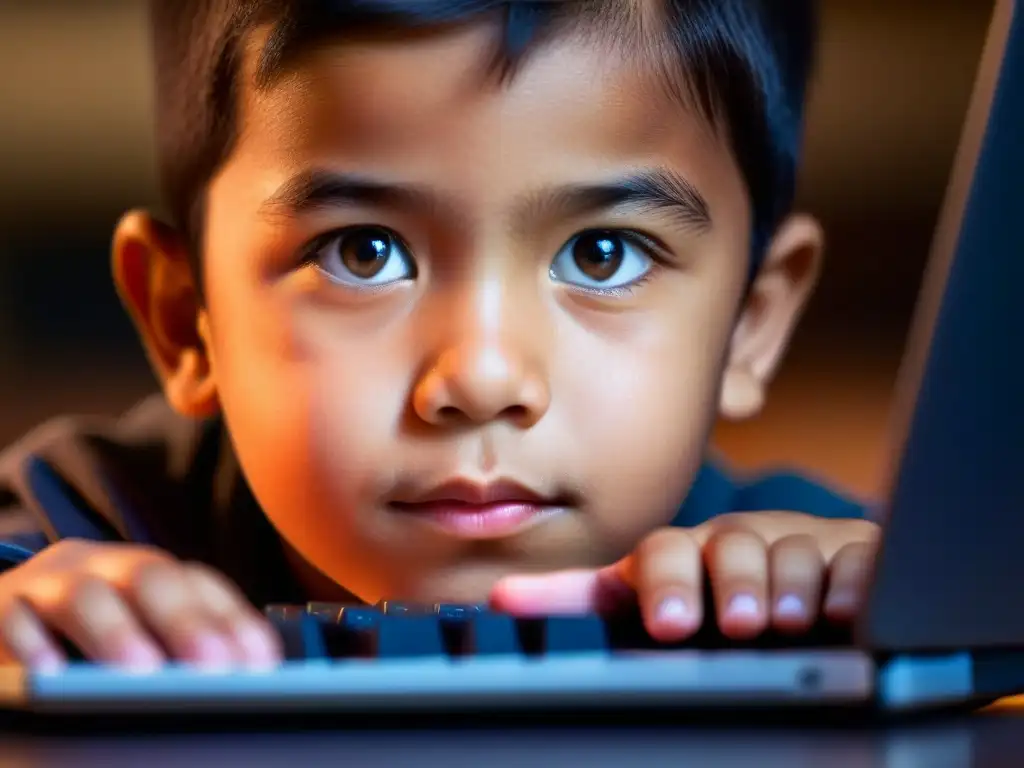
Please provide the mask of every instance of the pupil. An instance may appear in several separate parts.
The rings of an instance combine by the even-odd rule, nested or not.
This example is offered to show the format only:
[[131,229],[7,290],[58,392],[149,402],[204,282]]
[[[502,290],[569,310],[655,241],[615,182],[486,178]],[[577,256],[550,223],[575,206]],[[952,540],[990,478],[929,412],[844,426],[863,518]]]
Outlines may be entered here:
[[606,232],[590,232],[579,237],[573,247],[573,254],[577,267],[590,278],[597,280],[607,280],[615,274],[621,265],[623,257],[623,245],[620,237],[614,233]]
[[349,235],[341,245],[341,256],[345,267],[359,277],[374,277],[383,267],[387,261],[391,245],[391,238],[386,233],[378,231],[365,231]]

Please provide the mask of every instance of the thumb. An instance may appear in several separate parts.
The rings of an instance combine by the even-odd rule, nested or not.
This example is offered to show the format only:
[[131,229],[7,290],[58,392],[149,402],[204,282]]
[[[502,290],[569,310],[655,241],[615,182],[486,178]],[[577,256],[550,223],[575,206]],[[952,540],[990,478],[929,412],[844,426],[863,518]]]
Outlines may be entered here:
[[636,603],[636,596],[629,577],[632,555],[610,566],[598,569],[581,569],[567,570],[538,575],[514,575],[500,580],[492,590],[490,603],[497,610],[519,616],[533,616],[557,614],[568,615],[586,613],[610,613]]

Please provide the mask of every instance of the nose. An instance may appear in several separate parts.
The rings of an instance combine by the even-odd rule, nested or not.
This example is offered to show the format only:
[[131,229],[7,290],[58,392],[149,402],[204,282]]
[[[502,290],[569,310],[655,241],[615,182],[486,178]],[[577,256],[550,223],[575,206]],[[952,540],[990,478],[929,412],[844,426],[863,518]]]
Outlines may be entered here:
[[461,423],[485,423],[498,420],[506,420],[525,428],[539,421],[548,408],[549,400],[548,388],[541,378],[530,371],[507,350],[493,345],[479,349],[460,348],[446,351],[419,382],[414,393],[414,408],[419,418],[428,423],[439,426]]
[[448,338],[415,385],[413,393],[413,409],[422,421],[437,426],[476,424],[505,420],[525,429],[541,419],[550,406],[550,390],[541,361],[543,355],[540,346],[545,334],[528,322],[521,312],[498,318],[493,301],[480,312],[462,313],[450,304],[447,314]]

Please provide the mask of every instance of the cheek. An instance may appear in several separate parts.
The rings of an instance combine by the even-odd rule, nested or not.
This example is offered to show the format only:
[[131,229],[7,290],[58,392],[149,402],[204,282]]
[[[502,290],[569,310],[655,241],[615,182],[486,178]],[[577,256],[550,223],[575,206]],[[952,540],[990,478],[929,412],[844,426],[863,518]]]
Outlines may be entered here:
[[581,334],[570,342],[559,367],[561,406],[566,423],[559,428],[571,430],[575,449],[581,452],[572,461],[587,478],[593,515],[607,539],[629,544],[654,528],[667,523],[683,500],[691,482],[704,457],[707,439],[717,411],[719,372],[731,330],[730,316],[709,302],[696,299],[642,321],[635,332],[610,338],[597,334]]
[[223,410],[240,461],[255,495],[272,521],[315,535],[347,528],[364,499],[372,498],[388,460],[405,399],[399,340],[383,338],[388,332],[354,332],[323,311],[312,310],[293,296],[279,296],[270,287],[249,289],[232,283],[219,292],[215,281],[211,286],[210,305],[215,346],[215,376]]

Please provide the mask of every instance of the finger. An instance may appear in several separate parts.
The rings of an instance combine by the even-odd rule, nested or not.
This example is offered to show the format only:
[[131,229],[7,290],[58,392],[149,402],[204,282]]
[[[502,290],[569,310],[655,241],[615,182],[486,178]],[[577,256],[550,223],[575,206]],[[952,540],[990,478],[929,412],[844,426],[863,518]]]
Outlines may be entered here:
[[185,567],[185,576],[194,599],[207,613],[215,626],[234,643],[237,658],[244,664],[257,667],[265,667],[277,663],[282,657],[281,641],[278,635],[235,586],[218,572],[199,564],[193,564]]
[[568,570],[541,575],[529,575],[509,576],[499,581],[492,590],[490,602],[495,609],[520,616],[536,616],[550,614],[610,613],[635,602],[635,591],[624,578],[625,564],[616,564],[602,569]]
[[49,633],[43,623],[22,600],[14,600],[0,619],[0,660],[7,662],[18,662],[34,670],[49,672],[58,671],[66,662],[66,656],[57,641]]
[[87,658],[94,661],[112,664],[140,671],[148,671],[159,667],[165,660],[165,656],[146,630],[135,617],[130,608],[117,591],[105,581],[95,578],[85,578],[71,586],[63,600],[42,604],[29,603],[45,624],[65,637]]
[[807,631],[818,618],[825,568],[825,564],[816,539],[806,535],[792,535],[779,540],[769,549],[769,564],[771,599],[771,622],[776,629],[785,633],[797,633]]
[[839,623],[848,623],[856,617],[862,603],[873,560],[875,548],[872,542],[856,542],[847,545],[839,550],[832,561],[829,571],[829,586],[824,605],[824,612],[827,619]]
[[678,641],[690,636],[699,629],[703,616],[703,597],[702,590],[703,564],[700,546],[686,530],[667,529],[651,535],[638,548],[633,558],[632,569],[640,607],[648,633],[655,639],[665,642]]
[[141,568],[129,582],[128,593],[132,603],[142,619],[173,658],[208,668],[226,668],[237,662],[233,643],[199,605],[191,591],[184,567],[177,563],[160,562],[148,564]]
[[714,533],[705,544],[704,555],[713,592],[719,628],[725,636],[736,639],[749,639],[763,632],[768,624],[768,612],[766,608],[769,576],[767,547],[763,539],[749,529],[729,527]]

